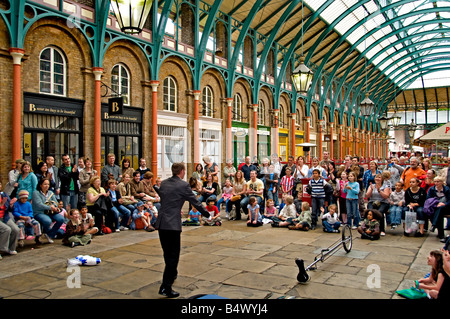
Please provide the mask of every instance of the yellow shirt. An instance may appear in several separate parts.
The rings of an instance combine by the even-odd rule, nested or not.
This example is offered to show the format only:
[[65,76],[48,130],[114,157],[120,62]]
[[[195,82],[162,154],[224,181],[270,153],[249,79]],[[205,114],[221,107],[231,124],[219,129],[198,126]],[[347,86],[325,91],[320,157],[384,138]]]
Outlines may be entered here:
[[92,194],[93,196],[94,197],[100,194],[101,193],[106,193],[105,189],[101,187],[100,188],[100,192],[96,192],[98,191],[93,187],[90,187],[87,192],[86,195],[86,206],[92,206],[96,203],[94,202],[90,202],[89,199],[89,194]]

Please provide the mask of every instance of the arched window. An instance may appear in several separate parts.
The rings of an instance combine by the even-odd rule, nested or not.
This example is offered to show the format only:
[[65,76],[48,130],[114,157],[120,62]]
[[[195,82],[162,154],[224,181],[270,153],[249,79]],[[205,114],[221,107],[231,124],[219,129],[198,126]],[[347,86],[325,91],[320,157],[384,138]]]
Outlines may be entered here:
[[264,119],[265,115],[265,106],[263,101],[261,100],[259,100],[258,107],[258,125],[264,125],[265,123]]
[[62,52],[57,49],[53,47],[47,47],[41,52],[40,57],[40,73],[39,90],[41,93],[45,93],[57,95],[66,95],[66,62]]
[[163,86],[163,108],[164,110],[176,112],[177,110],[177,86],[175,81],[173,78],[169,76],[164,79]]
[[130,96],[129,92],[130,88],[130,80],[129,73],[126,67],[122,64],[118,64],[113,67],[111,74],[111,86],[112,90],[116,92],[121,94],[124,98],[124,104],[129,106],[130,102],[129,97]]
[[209,117],[213,117],[213,93],[210,87],[208,86],[206,86],[203,90],[203,115]]
[[233,104],[232,120],[237,121],[242,121],[242,99],[240,95],[238,94],[236,94],[234,95]]

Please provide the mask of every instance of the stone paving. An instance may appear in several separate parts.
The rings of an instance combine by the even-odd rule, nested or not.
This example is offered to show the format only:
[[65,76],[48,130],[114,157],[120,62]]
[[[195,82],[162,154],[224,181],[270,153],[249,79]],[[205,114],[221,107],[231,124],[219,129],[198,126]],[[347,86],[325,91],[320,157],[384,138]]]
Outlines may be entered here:
[[[299,284],[295,278],[299,272],[294,260],[299,257],[305,260],[305,267],[313,262],[315,256],[340,238],[340,234],[324,233],[320,226],[314,231],[304,232],[272,227],[268,225],[256,228],[246,227],[246,221],[229,221],[224,219],[222,226],[184,227],[182,235],[182,248],[178,276],[173,289],[181,293],[180,299],[199,294],[214,294],[233,299],[276,299],[286,296],[304,299],[400,299],[396,294],[396,290],[410,287],[415,279],[419,278],[429,271],[426,261],[429,251],[443,247],[433,232],[422,238],[405,237],[401,228],[387,231],[387,235],[378,241],[361,240],[357,231],[353,230],[353,249],[347,254],[342,248],[323,263],[319,262],[316,270],[308,272],[312,279],[306,284]],[[6,299],[70,299],[74,298],[95,299],[157,299],[164,298],[157,293],[160,286],[164,264],[157,232],[125,231],[103,236],[95,236],[90,246],[69,248],[62,245],[59,239],[52,244],[45,243],[37,248],[31,241],[14,256],[4,255],[0,263],[0,296]],[[101,258],[101,263],[96,266],[81,266],[81,288],[68,288],[68,279],[72,272],[68,272],[67,259],[78,255],[89,255]],[[372,278],[378,273],[379,282]]]

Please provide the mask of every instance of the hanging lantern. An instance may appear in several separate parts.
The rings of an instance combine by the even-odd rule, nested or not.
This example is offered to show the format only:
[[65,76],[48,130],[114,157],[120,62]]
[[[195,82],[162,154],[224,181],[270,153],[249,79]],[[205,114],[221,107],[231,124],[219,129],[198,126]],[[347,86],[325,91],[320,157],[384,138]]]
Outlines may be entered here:
[[378,116],[378,121],[380,125],[380,127],[382,130],[386,130],[388,126],[388,123],[390,119],[388,118],[387,117],[385,113],[384,115],[383,115],[379,117]]
[[137,34],[141,32],[146,21],[148,15],[150,11],[153,0],[111,0],[111,4],[120,27],[121,31],[128,34]]
[[397,127],[399,125],[401,118],[397,113],[394,113],[394,114],[390,119],[392,126]]
[[372,115],[374,110],[375,104],[371,101],[369,97],[369,93],[366,93],[365,95],[365,99],[361,102],[360,106],[361,112],[364,117],[368,117]]
[[414,122],[414,120],[412,119],[410,124],[407,128],[410,139],[412,140],[414,137],[417,126]]
[[306,66],[304,62],[305,61],[304,56],[300,57],[300,65],[296,68],[291,76],[292,82],[296,90],[299,94],[306,94],[310,87],[312,82],[313,76],[313,72]]

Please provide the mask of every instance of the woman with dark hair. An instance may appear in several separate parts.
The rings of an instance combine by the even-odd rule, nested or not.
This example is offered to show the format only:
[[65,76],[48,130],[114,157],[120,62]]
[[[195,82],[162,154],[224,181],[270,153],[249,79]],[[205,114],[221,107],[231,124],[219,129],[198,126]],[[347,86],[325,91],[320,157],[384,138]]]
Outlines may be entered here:
[[403,222],[403,226],[405,229],[405,215],[406,211],[412,211],[416,212],[419,225],[419,231],[414,235],[420,237],[424,235],[425,218],[428,217],[424,213],[424,209],[423,209],[425,201],[427,197],[427,193],[424,189],[420,187],[420,180],[414,176],[410,181],[410,186],[405,192],[405,205],[403,209],[402,218]]
[[55,191],[55,187],[56,185],[51,176],[51,173],[48,173],[48,167],[46,162],[41,161],[36,168],[36,172],[35,174],[39,182],[42,179],[48,179],[50,182],[50,187],[49,189],[53,192]]
[[[52,239],[56,237],[57,233],[61,226],[64,222],[64,216],[60,215],[60,210],[58,207],[58,201],[55,195],[50,189],[50,181],[44,178],[38,181],[38,184],[35,192],[33,192],[32,199],[32,206],[34,217],[40,224],[42,226],[44,235],[47,239],[49,243],[53,243]],[[54,225],[50,228],[50,227],[54,221]]]
[[122,161],[122,175],[123,177],[126,173],[127,174],[131,177],[133,175],[134,169],[132,166],[131,161],[129,158],[125,157]]

